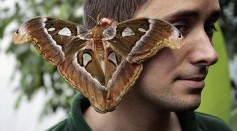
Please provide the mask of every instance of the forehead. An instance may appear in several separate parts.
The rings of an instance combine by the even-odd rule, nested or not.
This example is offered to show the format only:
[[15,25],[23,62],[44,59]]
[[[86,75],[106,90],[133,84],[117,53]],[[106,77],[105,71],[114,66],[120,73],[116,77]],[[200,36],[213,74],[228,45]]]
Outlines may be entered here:
[[134,17],[149,17],[160,18],[164,19],[168,17],[173,16],[177,13],[184,12],[195,12],[202,17],[205,17],[210,14],[214,12],[216,12],[220,10],[219,4],[218,0],[149,0],[135,13]]

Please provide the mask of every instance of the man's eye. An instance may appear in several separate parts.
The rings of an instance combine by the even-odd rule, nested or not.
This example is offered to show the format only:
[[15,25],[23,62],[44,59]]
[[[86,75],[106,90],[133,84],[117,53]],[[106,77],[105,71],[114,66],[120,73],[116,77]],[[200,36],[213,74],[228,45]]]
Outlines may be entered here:
[[212,36],[215,31],[217,31],[217,30],[214,24],[207,24],[207,26],[206,24],[204,28],[205,30],[205,31],[208,36]]
[[180,32],[183,36],[184,35],[187,34],[188,31],[187,26],[188,25],[180,24],[173,24]]

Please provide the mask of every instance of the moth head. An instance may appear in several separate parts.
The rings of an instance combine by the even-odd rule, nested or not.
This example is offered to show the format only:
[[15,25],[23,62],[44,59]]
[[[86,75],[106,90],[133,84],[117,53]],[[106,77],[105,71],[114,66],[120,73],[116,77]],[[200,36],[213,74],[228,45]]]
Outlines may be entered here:
[[103,27],[106,28],[104,27],[111,26],[113,22],[114,21],[107,18],[102,18],[98,24]]
[[101,15],[98,15],[97,18],[96,25],[95,27],[91,29],[92,34],[94,39],[104,39],[113,38],[116,33],[115,28],[110,28],[113,22],[114,21],[107,18],[102,18],[101,20],[99,16]]

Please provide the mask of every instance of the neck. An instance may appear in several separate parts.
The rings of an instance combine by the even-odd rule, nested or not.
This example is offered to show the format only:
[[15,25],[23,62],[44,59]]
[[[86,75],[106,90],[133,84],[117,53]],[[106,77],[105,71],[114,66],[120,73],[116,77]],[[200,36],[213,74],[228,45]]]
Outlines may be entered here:
[[92,107],[89,107],[87,111],[84,113],[84,117],[87,122],[92,129],[93,130],[97,131],[98,130],[110,131],[111,130],[115,131],[116,130],[120,131],[121,130],[130,130],[143,131],[152,130],[173,131],[177,131],[181,130],[178,119],[175,113],[173,112],[155,110],[150,108],[147,108],[147,106],[140,106],[137,101],[130,98],[124,98],[124,102],[122,99],[122,101],[113,112],[111,112],[104,114],[97,113]]

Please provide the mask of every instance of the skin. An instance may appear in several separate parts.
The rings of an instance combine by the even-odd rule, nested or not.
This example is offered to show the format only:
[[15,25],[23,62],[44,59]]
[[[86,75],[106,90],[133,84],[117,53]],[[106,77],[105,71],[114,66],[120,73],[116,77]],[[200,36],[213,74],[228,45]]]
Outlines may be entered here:
[[214,23],[218,20],[220,8],[217,0],[179,0],[177,3],[172,0],[149,0],[145,5],[136,12],[134,18],[141,17],[150,17],[163,19],[173,24],[180,30],[184,37],[185,41],[185,45],[180,50],[174,50],[166,48],[157,53],[158,54],[145,63],[143,71],[139,79],[134,86],[125,96],[114,112],[103,114],[96,113],[91,106],[84,114],[85,119],[93,130],[102,130],[115,131],[128,130],[145,131],[149,130],[176,131],[181,130],[180,124],[175,113],[173,112],[187,111],[196,109],[200,105],[201,99],[201,92],[204,87],[205,83],[204,81],[209,67],[217,62],[218,57],[213,47],[212,38],[214,27]]

